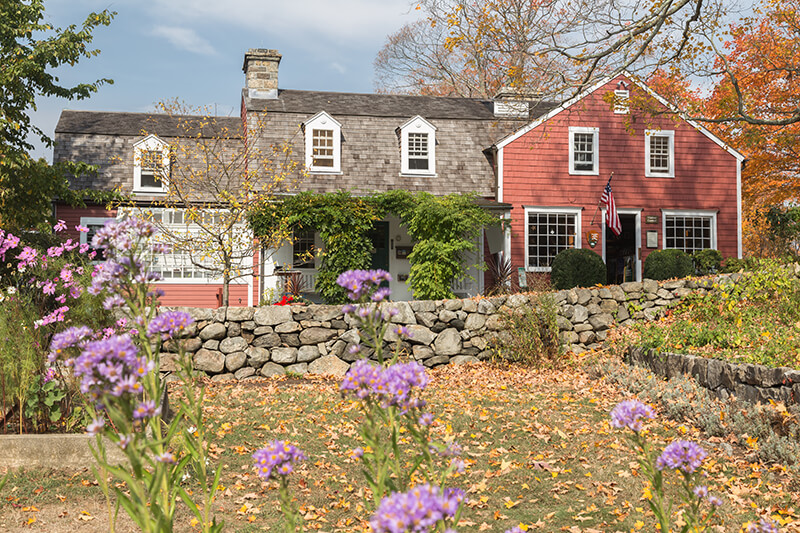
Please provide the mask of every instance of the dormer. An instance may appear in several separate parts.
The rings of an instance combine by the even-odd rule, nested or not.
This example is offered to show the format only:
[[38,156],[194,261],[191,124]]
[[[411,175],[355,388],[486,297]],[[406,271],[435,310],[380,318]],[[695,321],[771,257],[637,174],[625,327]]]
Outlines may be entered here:
[[321,111],[303,124],[305,141],[305,158],[307,170],[313,173],[341,173],[341,124],[325,112]]
[[155,135],[151,134],[134,144],[134,161],[133,192],[136,193],[160,195],[168,192],[168,180],[170,173],[170,146]]
[[436,172],[435,167],[436,127],[420,116],[415,116],[398,128],[400,136],[401,152],[401,175],[421,175],[434,176]]

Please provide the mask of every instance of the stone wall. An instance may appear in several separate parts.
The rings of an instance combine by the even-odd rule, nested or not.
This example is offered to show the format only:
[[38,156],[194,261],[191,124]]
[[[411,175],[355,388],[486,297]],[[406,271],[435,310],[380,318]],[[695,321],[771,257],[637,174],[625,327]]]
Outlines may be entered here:
[[[252,308],[186,309],[196,321],[188,337],[181,340],[186,350],[192,353],[195,368],[209,374],[216,380],[269,376],[288,372],[344,374],[349,365],[365,354],[350,355],[349,348],[361,341],[354,319],[343,315],[340,306],[310,305],[293,305]],[[536,304],[536,296],[527,293],[489,298],[457,300],[393,302],[398,311],[392,322],[409,327],[412,336],[403,342],[406,351],[426,366],[484,360],[492,356],[491,345],[498,335],[504,335],[503,314],[522,307]],[[606,338],[608,328],[615,323],[626,324],[633,320],[657,318],[664,309],[694,291],[703,292],[711,288],[714,282],[722,284],[734,283],[739,274],[720,276],[716,279],[630,282],[617,286],[559,291],[552,294],[558,309],[557,321],[562,341],[572,350],[578,352],[597,346]],[[174,368],[174,353],[165,353],[161,369],[168,371]],[[397,339],[391,328],[384,340],[391,343]],[[167,351],[177,351],[175,344],[166,346]]]
[[731,395],[735,395],[737,399],[752,403],[773,401],[787,404],[800,403],[800,371],[784,367],[773,368],[749,363],[736,364],[716,359],[710,359],[687,354],[661,353],[653,349],[631,347],[627,354],[627,363],[648,368],[656,374],[668,378],[683,375],[691,376],[702,386],[708,389],[721,399],[726,399]]

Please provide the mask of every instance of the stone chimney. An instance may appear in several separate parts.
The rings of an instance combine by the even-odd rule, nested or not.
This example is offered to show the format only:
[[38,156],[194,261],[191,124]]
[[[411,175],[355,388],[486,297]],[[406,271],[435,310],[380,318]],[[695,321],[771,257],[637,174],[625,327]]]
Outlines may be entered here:
[[494,108],[494,114],[496,117],[513,118],[528,118],[531,103],[542,99],[541,94],[514,87],[502,87],[493,98]]
[[246,86],[249,98],[266,99],[277,99],[278,95],[278,78],[279,64],[282,57],[277,50],[269,49],[250,49],[245,53],[243,68],[246,78]]

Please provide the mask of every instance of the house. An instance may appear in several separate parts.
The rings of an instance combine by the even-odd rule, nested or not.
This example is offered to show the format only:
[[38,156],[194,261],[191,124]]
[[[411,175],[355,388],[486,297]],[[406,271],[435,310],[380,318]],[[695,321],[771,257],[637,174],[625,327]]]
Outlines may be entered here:
[[[435,193],[476,193],[491,210],[510,220],[510,232],[487,231],[477,244],[480,258],[501,254],[529,272],[547,272],[554,254],[567,247],[591,247],[608,261],[610,279],[641,279],[641,265],[648,252],[655,248],[720,249],[725,256],[741,256],[740,156],[698,125],[666,115],[642,118],[622,104],[610,105],[604,94],[641,91],[667,110],[668,103],[627,77],[609,80],[560,105],[512,90],[503,91],[492,100],[380,94],[358,94],[278,89],[280,54],[273,50],[251,49],[245,54],[241,117],[222,118],[231,128],[244,126],[244,136],[258,128],[260,136],[247,139],[265,150],[289,141],[292,158],[307,171],[296,190],[330,192],[344,189],[358,195],[397,189]],[[154,179],[145,154],[168,154],[172,116],[136,113],[64,111],[56,129],[54,161],[79,160],[99,166],[97,176],[74,186],[118,189],[133,195],[139,208],[153,208],[168,184]],[[317,265],[306,253],[322,245],[314,232],[297,232],[292,244],[248,259],[249,272],[231,290],[231,305],[253,305],[271,287],[280,291],[281,275],[290,270],[299,272],[312,287]],[[374,248],[373,264],[393,273],[392,292],[395,299],[410,299],[407,252],[413,244],[397,218],[390,217],[376,224],[371,236]],[[167,305],[215,306],[220,280],[204,277],[191,267],[190,258],[175,254],[160,259],[162,271],[175,273],[161,283]],[[594,213],[610,173],[622,225],[620,237],[607,233],[602,212]],[[71,224],[97,225],[118,213],[99,206],[78,210],[55,204],[56,216]],[[455,293],[466,296],[483,292],[487,277],[475,269],[454,287]],[[157,212],[177,225],[186,223],[180,212]],[[163,169],[171,165],[168,157],[159,163]]]

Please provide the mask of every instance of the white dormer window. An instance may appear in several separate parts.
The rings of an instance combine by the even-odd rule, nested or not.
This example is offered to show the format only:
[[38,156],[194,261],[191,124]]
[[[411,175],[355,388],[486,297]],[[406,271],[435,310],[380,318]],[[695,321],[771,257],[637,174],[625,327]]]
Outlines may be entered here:
[[569,127],[569,173],[573,175],[599,175],[599,128],[575,127]]
[[400,127],[401,161],[401,174],[435,176],[435,147],[436,143],[435,134],[436,128],[420,116],[416,116]]
[[306,166],[311,173],[341,173],[341,124],[325,112],[321,112],[304,123],[306,155]]
[[167,144],[154,135],[149,135],[134,145],[134,192],[153,194],[162,194],[168,191],[168,179],[170,171],[170,150]]
[[675,176],[674,167],[674,131],[670,130],[646,130],[645,135],[645,173],[646,177],[667,177],[671,178]]

